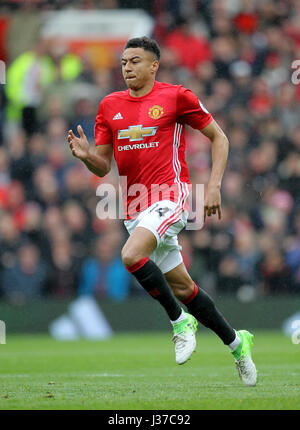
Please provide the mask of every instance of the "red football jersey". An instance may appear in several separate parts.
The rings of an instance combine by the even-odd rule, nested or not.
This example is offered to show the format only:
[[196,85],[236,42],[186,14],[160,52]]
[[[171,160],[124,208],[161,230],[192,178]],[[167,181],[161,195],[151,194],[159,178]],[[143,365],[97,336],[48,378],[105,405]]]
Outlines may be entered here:
[[153,88],[149,93],[141,97],[131,97],[129,90],[112,93],[104,98],[100,105],[96,119],[95,128],[95,145],[113,144],[114,155],[121,180],[124,214],[126,219],[132,219],[152,204],[158,201],[167,199],[178,203],[178,213],[188,208],[189,180],[188,168],[185,159],[185,124],[200,130],[207,126],[213,119],[211,115],[191,91],[179,85],[173,85],[155,81]]

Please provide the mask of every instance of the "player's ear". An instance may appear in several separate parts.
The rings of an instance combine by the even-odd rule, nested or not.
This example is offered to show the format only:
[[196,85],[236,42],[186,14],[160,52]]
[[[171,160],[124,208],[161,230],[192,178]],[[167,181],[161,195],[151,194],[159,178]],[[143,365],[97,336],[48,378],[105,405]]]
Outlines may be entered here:
[[157,72],[159,67],[159,63],[158,60],[154,60],[152,63],[151,70],[152,73],[156,73]]

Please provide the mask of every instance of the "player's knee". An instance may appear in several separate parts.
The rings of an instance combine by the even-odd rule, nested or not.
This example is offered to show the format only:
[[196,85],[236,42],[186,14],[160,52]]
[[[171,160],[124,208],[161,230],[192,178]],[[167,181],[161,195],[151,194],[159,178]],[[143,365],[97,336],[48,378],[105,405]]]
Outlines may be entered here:
[[121,256],[123,265],[127,267],[129,267],[137,263],[140,259],[140,258],[134,250],[123,248],[121,252]]
[[194,291],[194,284],[192,280],[193,279],[184,279],[186,280],[179,281],[171,285],[174,294],[178,300],[183,301],[192,295]]

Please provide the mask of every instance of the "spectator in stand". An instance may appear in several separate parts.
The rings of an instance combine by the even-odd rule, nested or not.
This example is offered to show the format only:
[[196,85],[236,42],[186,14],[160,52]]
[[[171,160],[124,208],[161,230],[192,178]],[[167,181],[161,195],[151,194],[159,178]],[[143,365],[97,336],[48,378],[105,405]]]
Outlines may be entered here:
[[232,63],[229,70],[230,70],[233,88],[233,94],[231,102],[237,104],[246,105],[250,99],[252,90],[251,71],[251,67],[249,63],[243,60],[239,60]]
[[291,273],[292,282],[291,283],[291,292],[300,294],[300,239],[289,236],[284,242],[285,260],[288,267]]
[[90,295],[99,298],[108,297],[116,301],[123,301],[129,296],[130,282],[131,282],[129,274],[123,265],[119,253],[120,239],[119,232],[115,233],[111,231],[99,237],[96,242],[95,247],[95,256],[86,259],[83,264],[80,276],[79,287],[79,295]]
[[80,259],[77,258],[72,249],[72,244],[68,236],[59,235],[56,239],[52,241],[51,252],[51,270],[47,285],[47,294],[54,298],[61,299],[72,298],[76,297],[77,293],[78,280],[80,268]]
[[62,213],[65,227],[70,235],[70,239],[72,244],[73,251],[73,255],[81,261],[87,256],[89,252],[89,248],[94,237],[92,229],[90,226],[90,217],[88,213],[77,201],[67,200],[64,204],[62,209]]
[[176,28],[167,35],[163,42],[166,47],[175,51],[179,62],[182,66],[193,72],[195,71],[199,63],[211,60],[211,49],[206,39],[195,34],[192,28],[192,23],[187,19],[179,17]]
[[61,192],[58,181],[55,175],[54,169],[48,163],[43,164],[35,170],[33,175],[34,195],[34,200],[38,202],[44,209],[50,206],[55,206],[61,204]]
[[76,130],[79,124],[84,128],[86,136],[89,140],[94,139],[94,127],[95,117],[97,113],[97,105],[93,101],[83,97],[76,101],[74,108],[76,121],[71,124],[71,128]]
[[34,171],[39,167],[47,162],[46,155],[46,136],[40,133],[36,133],[30,137],[27,142],[28,154],[29,161],[32,169]]
[[24,215],[21,236],[24,241],[28,241],[36,246],[40,250],[41,256],[44,260],[49,263],[51,254],[50,249],[49,236],[45,234],[42,228],[43,213],[41,207],[38,203],[31,201],[27,201],[24,208]]
[[227,36],[220,36],[212,40],[211,45],[213,62],[216,70],[216,78],[231,80],[231,73],[230,69],[233,63],[233,62],[237,60],[238,53],[237,46],[237,42],[234,38]]
[[282,294],[289,294],[292,290],[292,281],[291,272],[289,267],[285,261],[284,256],[282,250],[278,248],[273,249],[268,251],[261,263],[259,265],[259,269],[263,284],[263,294],[267,295]]
[[218,290],[224,294],[229,294],[236,293],[240,287],[244,284],[243,280],[240,275],[240,271],[239,264],[237,260],[234,256],[230,255],[225,255],[220,262],[218,269]]
[[3,135],[3,131],[5,115],[5,109],[6,99],[4,90],[4,86],[0,84],[0,147],[3,143],[4,139]]
[[23,244],[18,250],[16,263],[11,267],[3,270],[2,280],[3,284],[2,284],[4,296],[7,301],[13,304],[23,304],[29,301],[39,298],[43,295],[47,279],[47,268],[44,262],[41,258],[38,248],[34,245],[29,243],[30,244]]
[[11,181],[10,168],[9,161],[9,156],[8,152],[6,148],[0,147],[0,206],[2,207],[7,203],[5,203],[8,196],[7,197],[8,191],[8,187]]
[[16,180],[23,184],[25,188],[26,192],[31,188],[31,184],[33,168],[34,167],[31,160],[29,155],[26,149],[26,139],[23,130],[20,130],[12,135],[9,141],[7,148],[9,153],[10,159],[9,165],[11,178]]
[[21,122],[26,134],[30,136],[39,129],[37,110],[42,100],[43,95],[42,88],[50,85],[53,81],[62,82],[67,82],[77,78],[81,71],[81,63],[78,57],[66,51],[65,47],[57,40],[46,40],[40,39],[37,43],[33,50],[24,53],[17,57],[9,67],[7,71],[7,82],[5,86],[7,101],[6,115],[8,120],[14,122]]
[[84,167],[78,163],[68,166],[64,173],[63,182],[63,187],[64,199],[68,198],[76,201],[84,207],[87,207],[94,212],[96,205],[91,206],[90,200],[96,202],[97,199],[92,184],[91,176]]
[[256,236],[253,230],[249,229],[236,235],[234,242],[234,256],[237,264],[238,270],[238,274],[243,283],[249,285],[257,285],[259,278],[257,270],[257,266],[261,258],[261,254],[258,248],[256,241]]
[[17,228],[15,221],[13,217],[9,212],[3,211],[0,215],[0,268],[9,268],[15,265],[17,251],[20,246],[22,242],[21,234]]
[[300,106],[296,99],[296,86],[292,84],[285,82],[280,85],[278,89],[278,94],[276,102],[273,109],[274,114],[281,119],[281,125],[286,133],[287,132],[296,128],[299,124],[300,110]]

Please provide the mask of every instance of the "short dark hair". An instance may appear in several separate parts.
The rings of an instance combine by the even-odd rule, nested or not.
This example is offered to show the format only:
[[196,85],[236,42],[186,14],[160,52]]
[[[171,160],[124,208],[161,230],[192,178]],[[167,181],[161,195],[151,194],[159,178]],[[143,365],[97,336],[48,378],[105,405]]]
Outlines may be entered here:
[[138,47],[142,48],[147,51],[152,52],[156,57],[159,62],[160,58],[160,49],[158,43],[153,39],[152,39],[145,36],[143,37],[139,37],[128,40],[124,48],[124,50],[130,48],[138,48]]

